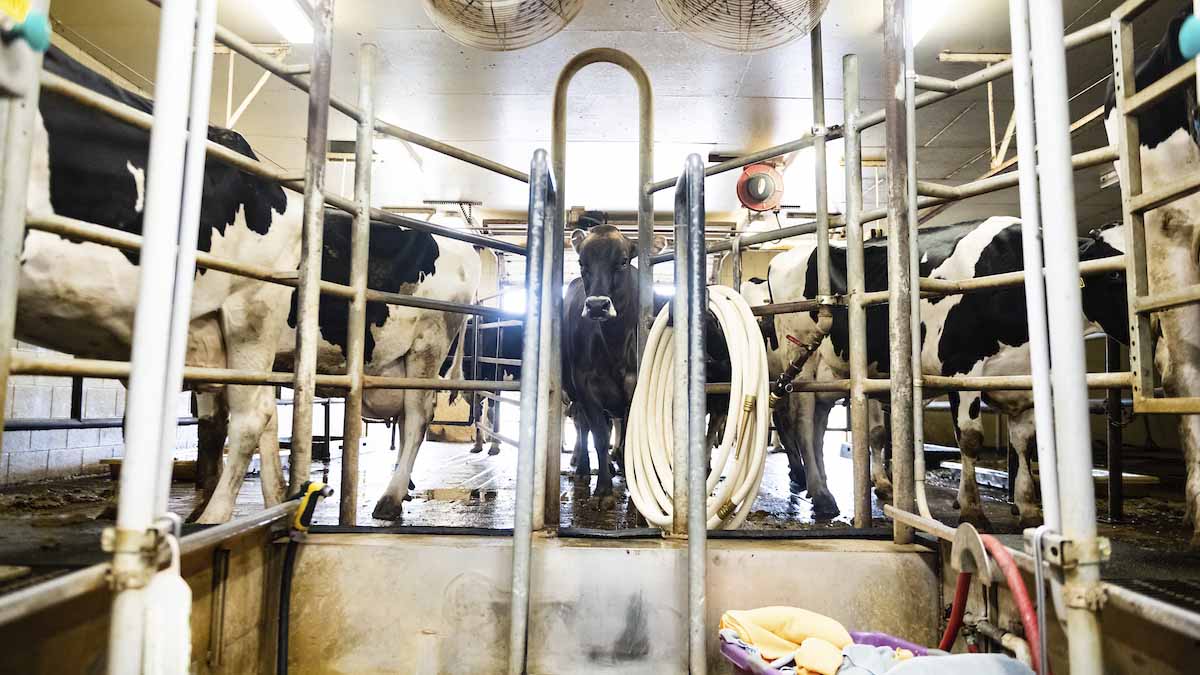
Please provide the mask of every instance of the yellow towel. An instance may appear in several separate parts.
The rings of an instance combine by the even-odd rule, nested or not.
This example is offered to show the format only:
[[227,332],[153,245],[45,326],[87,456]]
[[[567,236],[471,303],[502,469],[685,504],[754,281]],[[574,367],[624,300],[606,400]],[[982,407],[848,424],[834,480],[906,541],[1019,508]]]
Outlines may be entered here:
[[[720,628],[734,630],[742,641],[759,649],[764,659],[774,660],[797,651],[805,641],[814,638],[824,642],[838,654],[838,664],[840,664],[840,651],[853,641],[844,627],[833,619],[804,609],[780,606],[774,606],[748,610],[731,610],[724,613],[721,620]],[[830,651],[815,643],[808,651],[818,659]],[[798,658],[797,665],[819,673],[826,673],[826,671],[801,663]],[[837,669],[836,665],[828,675],[833,675]]]

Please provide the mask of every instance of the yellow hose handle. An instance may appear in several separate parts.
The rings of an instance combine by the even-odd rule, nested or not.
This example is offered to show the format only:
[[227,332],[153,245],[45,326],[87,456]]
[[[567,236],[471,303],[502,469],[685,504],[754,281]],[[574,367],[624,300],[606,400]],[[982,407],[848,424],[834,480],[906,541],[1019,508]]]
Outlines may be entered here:
[[299,499],[300,504],[295,513],[292,525],[293,532],[307,533],[311,525],[315,510],[320,498],[332,496],[333,488],[319,481],[307,481],[301,487],[301,491],[293,499]]

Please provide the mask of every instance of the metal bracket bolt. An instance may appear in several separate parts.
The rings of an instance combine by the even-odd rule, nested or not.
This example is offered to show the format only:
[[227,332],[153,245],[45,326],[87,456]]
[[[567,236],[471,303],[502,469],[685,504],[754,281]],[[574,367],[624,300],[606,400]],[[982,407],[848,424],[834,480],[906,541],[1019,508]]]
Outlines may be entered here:
[[108,527],[103,530],[101,537],[101,547],[104,552],[114,554],[128,554],[141,556],[145,562],[138,571],[112,569],[108,576],[110,587],[115,591],[144,587],[155,570],[160,545],[162,541],[162,533],[156,529],[150,529],[143,531]]

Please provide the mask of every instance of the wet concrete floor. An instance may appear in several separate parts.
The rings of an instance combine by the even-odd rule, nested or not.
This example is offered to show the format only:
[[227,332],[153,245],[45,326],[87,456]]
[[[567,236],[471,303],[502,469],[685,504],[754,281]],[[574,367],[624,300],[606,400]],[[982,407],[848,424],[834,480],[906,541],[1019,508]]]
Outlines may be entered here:
[[[360,460],[360,494],[357,525],[378,527],[419,526],[511,528],[513,522],[516,450],[502,445],[499,455],[471,454],[469,445],[426,442],[419,453],[413,476],[416,487],[401,524],[373,519],[370,514],[391,476],[397,453],[389,449],[389,430],[372,424]],[[6,487],[0,491],[0,564],[78,566],[104,558],[98,549],[99,532],[111,522],[97,519],[112,497],[113,484],[106,476]],[[1139,576],[1200,577],[1200,558],[1189,552],[1190,527],[1185,526],[1181,487],[1168,486],[1144,496],[1128,498],[1124,520],[1119,523],[1100,523],[1101,534],[1113,539],[1116,562],[1105,571],[1119,578]],[[785,455],[768,455],[762,488],[743,530],[828,530],[831,536],[852,526],[852,462],[839,453],[846,434],[834,431],[826,437],[825,459],[829,483],[843,512],[832,520],[816,521],[806,492],[796,491],[789,483]],[[570,469],[570,454],[563,453],[559,496],[562,527],[615,530],[640,526],[620,476],[614,480],[616,508],[600,511],[588,495],[595,483],[594,475],[585,483]],[[928,491],[933,515],[953,526],[958,521],[953,504],[958,478],[945,469],[934,469],[929,474]],[[1015,518],[1002,490],[981,486],[985,509],[996,533],[1019,533]],[[263,508],[259,477],[249,476],[242,488],[234,516],[249,514]],[[175,482],[171,493],[171,510],[182,515],[190,514],[200,498],[189,483]],[[313,476],[337,487],[340,482],[340,460],[314,463]],[[337,496],[317,508],[315,523],[337,524]],[[881,502],[873,497],[872,511],[877,524],[884,524]],[[500,431],[508,437],[517,437],[515,422],[507,420]],[[1101,499],[1097,508],[1104,514],[1106,504]]]

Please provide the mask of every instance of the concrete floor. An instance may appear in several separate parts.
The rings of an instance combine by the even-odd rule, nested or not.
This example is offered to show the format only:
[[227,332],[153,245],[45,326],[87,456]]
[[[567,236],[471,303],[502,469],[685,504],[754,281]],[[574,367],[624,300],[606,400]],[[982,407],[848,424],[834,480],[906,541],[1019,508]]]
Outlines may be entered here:
[[[396,452],[389,450],[390,431],[381,425],[371,425],[362,455],[358,524],[362,526],[434,526],[491,528],[512,528],[515,490],[515,449],[503,446],[499,455],[470,454],[468,445],[428,442],[423,446],[414,470],[415,498],[406,504],[403,524],[374,520],[370,513],[391,476]],[[0,564],[78,565],[97,560],[99,532],[108,522],[96,519],[112,496],[113,484],[106,476],[7,487],[0,491]],[[1200,577],[1200,559],[1188,551],[1189,529],[1183,521],[1182,489],[1167,485],[1154,494],[1128,499],[1122,523],[1101,523],[1101,533],[1113,539],[1118,561],[1108,568],[1117,577]],[[807,493],[794,491],[788,482],[786,457],[780,453],[768,456],[762,488],[744,530],[827,530],[833,535],[850,527],[852,517],[851,461],[838,453],[846,434],[832,431],[826,438],[825,459],[831,488],[844,513],[829,521],[814,521]],[[570,472],[570,454],[563,454],[560,494],[561,526],[574,528],[623,529],[639,526],[621,478],[615,479],[616,509],[599,512],[588,497],[594,476],[586,487]],[[953,505],[958,480],[945,470],[933,469],[928,482],[931,507],[935,516],[952,525],[958,521]],[[1002,491],[981,486],[985,510],[999,534],[1020,532]],[[246,515],[263,507],[258,476],[250,476],[241,490],[235,515]],[[187,515],[198,502],[198,495],[189,483],[176,482],[170,500],[172,511]],[[340,482],[340,463],[336,458],[330,463],[315,462],[313,476],[337,486]],[[337,496],[319,506],[315,520],[319,525],[337,523]],[[500,430],[508,437],[518,436],[515,420],[505,419]],[[883,524],[880,502],[873,498],[873,517]],[[1101,499],[1097,507],[1103,514],[1105,506]],[[574,439],[568,429],[567,446]]]

